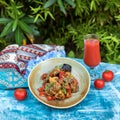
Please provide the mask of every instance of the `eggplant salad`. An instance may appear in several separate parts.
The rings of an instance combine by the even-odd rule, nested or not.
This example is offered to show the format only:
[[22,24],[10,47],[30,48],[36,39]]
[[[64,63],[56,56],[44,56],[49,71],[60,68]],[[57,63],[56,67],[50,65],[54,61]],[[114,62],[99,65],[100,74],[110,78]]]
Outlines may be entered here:
[[78,91],[79,87],[77,79],[73,76],[71,72],[72,68],[69,64],[62,64],[64,65],[56,66],[54,69],[47,73],[43,73],[41,76],[40,81],[42,78],[43,82],[42,85],[39,89],[38,87],[39,95],[42,96],[46,97],[47,100],[64,100],[64,99],[72,97],[72,93],[76,93]]

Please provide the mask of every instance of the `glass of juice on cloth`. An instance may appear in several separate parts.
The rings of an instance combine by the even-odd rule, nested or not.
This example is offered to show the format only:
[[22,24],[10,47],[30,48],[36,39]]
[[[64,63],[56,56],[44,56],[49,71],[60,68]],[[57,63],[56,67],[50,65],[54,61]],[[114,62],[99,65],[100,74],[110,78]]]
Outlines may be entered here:
[[88,66],[90,67],[89,73],[90,71],[90,76],[94,78],[98,75],[97,74],[94,68],[99,65],[100,61],[101,63],[100,47],[100,42],[98,36],[95,34],[87,34],[84,39],[84,63]]

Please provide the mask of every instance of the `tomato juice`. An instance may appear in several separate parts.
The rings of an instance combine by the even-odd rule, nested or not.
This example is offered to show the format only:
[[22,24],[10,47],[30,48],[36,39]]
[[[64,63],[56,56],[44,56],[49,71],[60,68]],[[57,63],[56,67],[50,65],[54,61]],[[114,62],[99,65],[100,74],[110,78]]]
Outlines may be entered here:
[[101,60],[100,51],[99,40],[94,38],[88,38],[90,39],[85,39],[84,42],[84,61],[86,65],[92,68],[93,68],[99,64]]

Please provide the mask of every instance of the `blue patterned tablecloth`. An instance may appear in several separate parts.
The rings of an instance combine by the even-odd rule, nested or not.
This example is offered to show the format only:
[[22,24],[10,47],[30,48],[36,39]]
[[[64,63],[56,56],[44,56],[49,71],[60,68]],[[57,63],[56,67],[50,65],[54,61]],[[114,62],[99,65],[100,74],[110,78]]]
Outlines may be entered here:
[[[106,83],[104,89],[100,90],[95,89],[93,84],[94,80],[92,80],[90,89],[88,94],[84,100],[82,102],[75,106],[71,108],[67,109],[56,109],[48,107],[36,100],[30,92],[29,89],[27,89],[28,93],[27,99],[26,99],[22,101],[18,101],[13,97],[14,91],[15,90],[0,90],[0,120],[120,120],[120,65],[111,64],[105,63],[100,63],[100,65],[96,69],[101,76],[101,74],[102,72],[107,69],[112,70],[115,74],[113,81],[109,82]],[[84,65],[83,61],[79,59],[76,59],[76,60]],[[85,66],[88,70],[89,70],[87,66]]]

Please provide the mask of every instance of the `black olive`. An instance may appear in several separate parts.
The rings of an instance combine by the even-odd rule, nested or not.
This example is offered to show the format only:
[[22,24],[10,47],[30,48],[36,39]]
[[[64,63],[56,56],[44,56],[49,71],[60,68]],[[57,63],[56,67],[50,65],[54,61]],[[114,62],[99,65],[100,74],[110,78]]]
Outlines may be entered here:
[[62,70],[66,71],[71,72],[71,68],[73,68],[68,64],[63,64],[62,69]]

